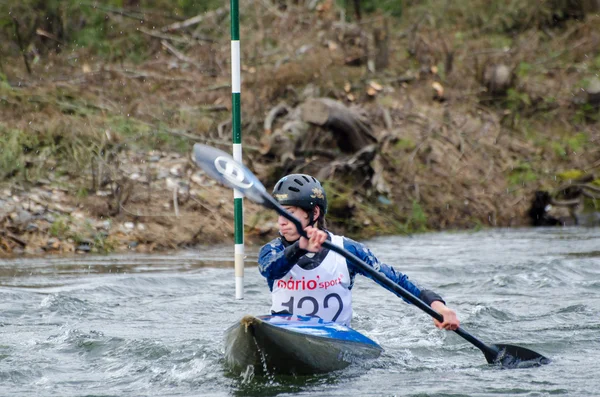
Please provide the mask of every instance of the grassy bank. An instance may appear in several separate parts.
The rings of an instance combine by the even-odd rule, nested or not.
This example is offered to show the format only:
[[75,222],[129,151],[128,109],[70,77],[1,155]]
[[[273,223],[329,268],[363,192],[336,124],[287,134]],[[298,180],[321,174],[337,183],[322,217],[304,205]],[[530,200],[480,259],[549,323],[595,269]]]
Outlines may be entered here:
[[[331,194],[333,224],[355,236],[455,228],[521,225],[528,223],[526,213],[534,191],[552,191],[575,175],[598,177],[600,139],[598,106],[591,95],[600,75],[600,17],[592,2],[554,1],[539,3],[488,1],[362,1],[362,19],[358,21],[351,8],[328,1],[316,2],[313,9],[290,2],[257,1],[241,4],[243,135],[247,161],[268,186],[289,166],[262,151],[269,134],[263,125],[271,109],[282,102],[293,111],[310,97],[330,97],[363,114],[378,141],[377,169],[381,168],[382,188],[374,188],[372,175],[336,175],[327,181]],[[81,199],[108,188],[115,196],[129,174],[124,153],[188,153],[194,141],[230,148],[229,8],[220,2],[123,0],[106,2],[44,1],[25,0],[16,5],[0,5],[0,30],[5,39],[0,42],[0,146],[0,174],[4,188],[22,191],[46,181]],[[298,170],[317,173],[330,159],[308,154]],[[375,34],[384,35],[388,56],[387,65],[374,67],[377,56]],[[313,126],[309,131],[313,147],[322,148],[330,144],[327,131]],[[272,219],[260,214],[246,222],[253,225]],[[348,155],[338,148],[330,147],[339,161]],[[128,218],[127,213],[107,213],[96,216]],[[282,129],[286,119],[279,118],[272,130]],[[590,198],[585,205],[593,209],[600,203]],[[133,191],[144,189],[143,185],[133,184]]]

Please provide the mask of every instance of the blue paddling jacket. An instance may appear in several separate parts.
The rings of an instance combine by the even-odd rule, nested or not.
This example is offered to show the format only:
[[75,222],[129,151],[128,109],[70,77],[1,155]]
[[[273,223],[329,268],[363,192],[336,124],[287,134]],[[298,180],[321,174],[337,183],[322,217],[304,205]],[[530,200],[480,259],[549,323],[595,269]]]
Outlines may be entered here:
[[[267,279],[269,288],[272,292],[274,281],[283,278],[295,264],[307,270],[316,268],[329,253],[329,249],[324,248],[318,253],[311,257],[306,255],[307,251],[300,248],[298,241],[289,242],[282,237],[278,237],[262,247],[259,253],[258,265],[261,275]],[[377,257],[363,244],[343,236],[343,248],[353,254],[403,288],[429,305],[435,301],[445,302],[438,294],[430,290],[421,289],[411,282],[407,276],[388,265],[379,261]],[[347,260],[348,268],[351,280],[349,288],[352,288],[356,274],[361,274],[369,278],[372,278],[359,267]],[[377,280],[373,280],[385,288],[390,290],[384,285]],[[331,235],[327,239],[331,242]]]

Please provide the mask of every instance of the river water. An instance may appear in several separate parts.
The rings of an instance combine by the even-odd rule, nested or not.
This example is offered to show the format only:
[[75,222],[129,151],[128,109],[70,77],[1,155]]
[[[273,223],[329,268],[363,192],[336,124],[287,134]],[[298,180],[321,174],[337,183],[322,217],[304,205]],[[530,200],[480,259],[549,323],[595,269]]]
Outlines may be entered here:
[[223,330],[246,314],[267,314],[269,307],[268,288],[255,267],[256,249],[247,255],[245,300],[235,301],[232,264],[233,250],[230,245],[164,255],[123,255],[7,260],[0,260],[0,396],[225,396],[229,395],[404,396],[600,396],[600,241],[600,229],[572,228],[545,229],[498,229],[469,233],[437,233],[413,236],[379,238],[366,242],[382,260],[409,275],[412,280],[441,294],[457,312],[464,328],[484,342],[517,344],[550,357],[554,362],[538,368],[502,369],[487,365],[482,352],[453,333],[437,330],[427,315],[363,277],[356,277],[353,327],[380,343],[385,350],[380,359],[358,363],[333,374],[309,377],[250,377],[228,372],[223,365]]

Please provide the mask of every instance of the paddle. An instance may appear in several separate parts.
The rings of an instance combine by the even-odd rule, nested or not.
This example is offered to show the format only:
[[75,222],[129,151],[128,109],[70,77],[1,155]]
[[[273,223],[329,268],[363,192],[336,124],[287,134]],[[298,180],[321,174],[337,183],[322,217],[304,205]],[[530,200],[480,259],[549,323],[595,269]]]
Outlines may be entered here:
[[[301,222],[288,212],[267,192],[265,188],[255,175],[244,166],[236,161],[228,154],[218,149],[202,144],[195,144],[192,157],[193,161],[211,177],[229,187],[236,189],[249,199],[268,208],[275,210],[278,214],[293,222],[301,235],[306,237],[306,233],[303,229]],[[483,352],[488,363],[497,364],[504,368],[511,368],[527,366],[537,366],[550,363],[549,359],[531,350],[518,346],[502,344],[487,345],[463,329],[459,328],[454,332],[478,348]],[[372,278],[380,282],[399,296],[404,298],[437,320],[443,323],[443,316],[411,293],[395,283],[353,254],[341,247],[335,245],[327,240],[321,245],[341,255],[359,267]]]

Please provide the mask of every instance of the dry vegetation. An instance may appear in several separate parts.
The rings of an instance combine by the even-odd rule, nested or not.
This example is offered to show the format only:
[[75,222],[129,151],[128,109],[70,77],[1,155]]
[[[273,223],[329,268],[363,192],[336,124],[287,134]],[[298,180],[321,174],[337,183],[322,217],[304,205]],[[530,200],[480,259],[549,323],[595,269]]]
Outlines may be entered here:
[[[544,3],[485,1],[405,1],[401,18],[380,11],[363,15],[360,21],[340,19],[341,9],[328,0],[317,2],[257,0],[241,4],[243,142],[245,161],[268,188],[286,172],[314,173],[325,181],[331,202],[330,220],[334,229],[362,239],[376,234],[530,224],[527,213],[535,191],[547,190],[558,199],[568,182],[583,177],[590,188],[578,210],[595,208],[594,186],[599,186],[600,20],[597,1],[555,1]],[[0,68],[0,178],[0,252],[82,251],[105,251],[135,248],[150,250],[231,241],[232,193],[209,182],[186,158],[196,140],[230,150],[229,10],[225,7],[183,16],[144,6],[144,1],[131,1],[116,7],[90,5],[53,14],[57,22],[44,25],[32,14],[14,13],[3,22]],[[274,216],[246,201],[246,227],[250,243],[260,243],[274,234]],[[338,105],[322,108],[322,123],[307,108],[324,97]],[[370,144],[358,149],[353,143],[365,138]],[[28,205],[33,194],[39,207]],[[40,7],[38,15],[55,9]],[[353,129],[358,136],[343,135]]]

